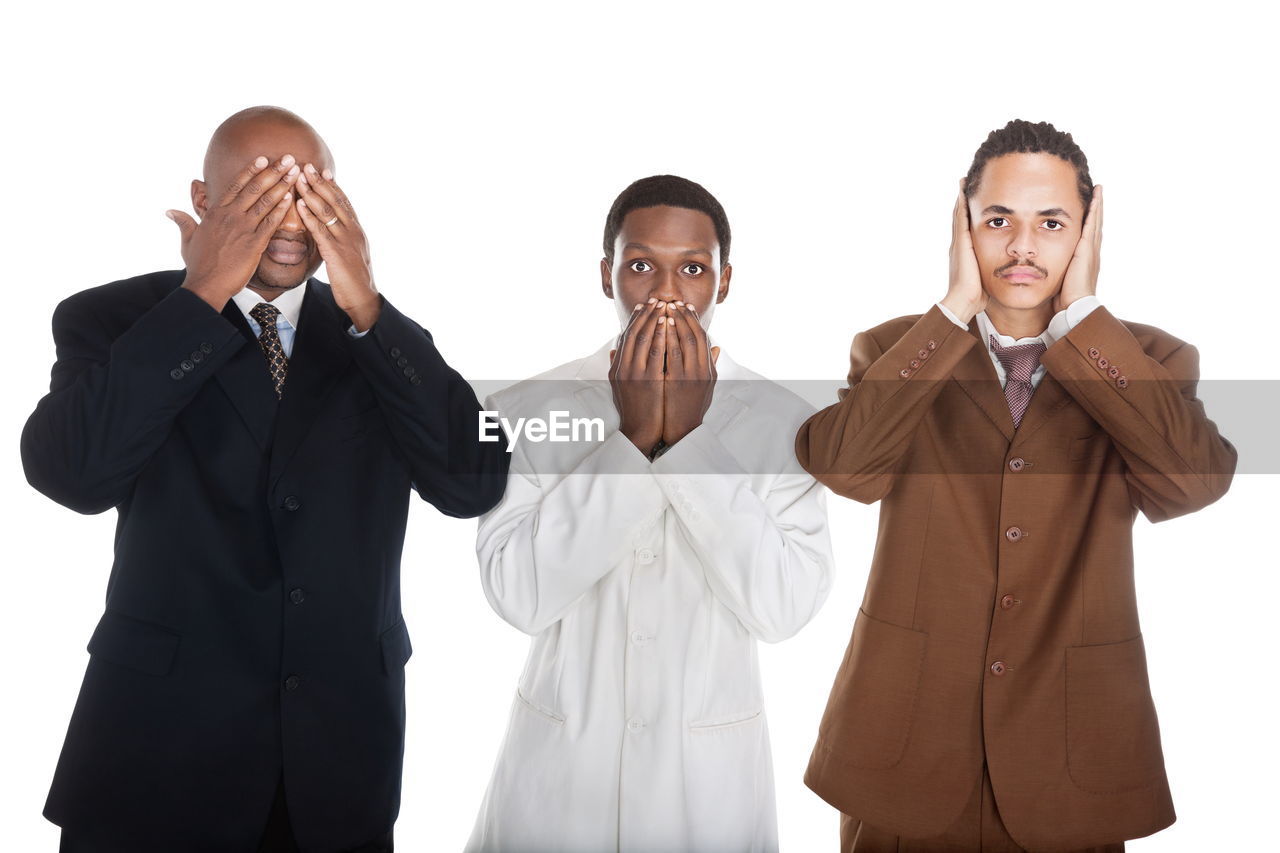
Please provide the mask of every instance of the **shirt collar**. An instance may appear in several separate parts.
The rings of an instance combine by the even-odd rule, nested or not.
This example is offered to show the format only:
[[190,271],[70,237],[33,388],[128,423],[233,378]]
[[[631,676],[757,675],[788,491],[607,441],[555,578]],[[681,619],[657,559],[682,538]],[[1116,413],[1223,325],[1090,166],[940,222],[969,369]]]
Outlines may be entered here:
[[1044,332],[1035,336],[1015,339],[998,331],[991,322],[986,312],[982,311],[977,316],[979,332],[984,346],[990,349],[990,336],[994,335],[1001,346],[1019,345],[1037,342],[1045,343],[1046,347],[1051,343],[1045,336]]
[[[269,303],[280,311],[280,315],[293,329],[297,329],[303,300],[309,283],[304,282],[282,293]],[[250,316],[249,312],[258,304],[265,301],[263,297],[246,286],[231,298],[247,319],[255,323]]]

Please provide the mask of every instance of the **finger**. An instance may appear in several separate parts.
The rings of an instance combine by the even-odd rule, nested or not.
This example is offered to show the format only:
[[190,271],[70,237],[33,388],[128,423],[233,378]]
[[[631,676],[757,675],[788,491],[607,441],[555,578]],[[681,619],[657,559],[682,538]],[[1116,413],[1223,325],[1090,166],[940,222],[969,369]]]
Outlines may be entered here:
[[265,191],[249,209],[246,215],[256,218],[260,221],[269,215],[282,200],[291,203],[294,196],[295,182],[300,173],[299,167],[295,164],[287,170],[279,181]]
[[674,358],[678,373],[682,376],[696,375],[698,368],[698,352],[696,334],[692,327],[694,323],[691,312],[691,306],[685,305],[677,306],[673,311],[675,325],[672,330],[675,341],[674,347],[675,351]]
[[[281,184],[287,176],[290,184],[299,172],[296,162],[291,154],[286,154],[266,168],[259,171],[246,182],[236,197],[235,205],[243,212],[249,212],[265,194]],[[267,207],[268,211],[274,206],[275,202],[271,202]]]
[[652,380],[660,380],[663,374],[670,327],[672,320],[667,311],[663,310],[656,313],[656,322],[651,343],[648,349],[648,358],[644,368],[645,375]]
[[709,343],[705,330],[702,326],[696,309],[689,305],[688,312],[697,349],[692,362],[710,373],[713,363],[710,358]]
[[668,311],[668,320],[665,338],[664,356],[665,360],[665,374],[668,379],[678,379],[683,377],[686,372],[686,366],[682,349],[683,327],[680,318],[683,308],[669,302]]
[[297,199],[296,206],[304,225],[312,235],[323,257],[328,258],[333,244],[333,236],[329,227],[316,216],[305,199]]
[[1100,245],[1102,239],[1102,235],[1104,218],[1103,210],[1104,206],[1103,201],[1103,191],[1101,185],[1095,185],[1095,198],[1097,223],[1096,226],[1097,231],[1096,244]]
[[967,204],[964,191],[964,179],[961,179],[961,188],[958,194],[955,206],[953,210],[953,246],[959,244],[964,233],[968,232],[969,226]]
[[286,193],[275,206],[259,223],[255,231],[264,251],[268,243],[287,214],[292,201],[292,193]]
[[186,244],[194,233],[197,227],[196,221],[190,216],[184,212],[177,210],[168,210],[165,215],[176,224],[180,231],[182,243]]
[[297,185],[301,196],[318,219],[328,227],[335,228],[343,225],[342,218],[335,209],[324,196],[317,192],[308,177],[305,168],[299,176]]
[[346,224],[357,221],[354,210],[348,198],[338,185],[332,179],[332,171],[326,168],[322,173],[316,170],[313,164],[307,163],[303,171],[311,187],[325,199],[335,211],[340,221]]
[[656,308],[656,300],[651,300],[642,306],[638,314],[634,315],[632,321],[622,336],[621,347],[621,360],[620,367],[625,372],[631,373],[636,363],[638,341],[645,328],[645,323],[650,320]]
[[259,156],[234,177],[223,196],[218,202],[218,206],[226,206],[232,203],[238,195],[248,184],[252,179],[268,166],[269,162],[268,158],[264,156]]
[[[654,360],[652,351],[656,340],[658,324],[665,316],[664,303],[656,300],[650,304],[646,313],[641,319],[635,332],[630,366],[632,375],[648,375],[650,363]],[[663,358],[660,351],[656,358]]]
[[610,364],[612,365],[617,351],[614,349],[609,350],[609,356]]
[[[720,353],[720,346],[713,346],[711,349],[711,356],[713,365],[718,361],[718,357]],[[847,389],[843,389],[847,394]]]

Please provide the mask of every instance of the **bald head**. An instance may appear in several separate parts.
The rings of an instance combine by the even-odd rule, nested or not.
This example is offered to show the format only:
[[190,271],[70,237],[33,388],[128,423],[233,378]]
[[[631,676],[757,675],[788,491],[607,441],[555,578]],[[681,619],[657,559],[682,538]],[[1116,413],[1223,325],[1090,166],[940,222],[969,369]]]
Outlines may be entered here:
[[[310,124],[292,111],[272,106],[255,106],[235,113],[220,124],[211,137],[204,160],[203,180],[193,180],[191,189],[193,205],[202,219],[210,207],[221,202],[237,175],[260,156],[275,164],[286,155],[292,155],[298,166],[312,165],[318,171],[333,169],[332,155],[324,141]],[[291,204],[249,285],[268,298],[302,283],[318,269],[321,259],[314,241],[307,232],[296,208]],[[299,255],[304,259],[293,263],[283,262]]]

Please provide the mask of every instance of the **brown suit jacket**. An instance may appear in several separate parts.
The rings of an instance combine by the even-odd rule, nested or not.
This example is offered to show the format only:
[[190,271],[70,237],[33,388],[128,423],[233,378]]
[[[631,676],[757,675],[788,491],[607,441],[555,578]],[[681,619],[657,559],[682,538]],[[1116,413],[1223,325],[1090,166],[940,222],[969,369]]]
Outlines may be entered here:
[[961,813],[986,761],[1002,819],[1023,847],[1048,850],[1084,847],[1148,835],[1174,822],[1138,619],[1133,575],[1132,526],[1139,510],[1154,523],[1202,508],[1226,493],[1237,454],[1195,398],[1199,360],[1195,348],[1153,327],[1116,320],[1104,306],[1096,309],[1043,354],[1046,371],[1016,432],[995,368],[973,322],[966,333],[934,306],[925,314],[895,319],[854,337],[849,382],[838,403],[813,415],[797,434],[797,454],[804,468],[835,492],[865,503],[881,502],[878,537],[864,601],[833,688],[805,778],[806,785],[843,812],[905,837],[925,838],[943,833]]

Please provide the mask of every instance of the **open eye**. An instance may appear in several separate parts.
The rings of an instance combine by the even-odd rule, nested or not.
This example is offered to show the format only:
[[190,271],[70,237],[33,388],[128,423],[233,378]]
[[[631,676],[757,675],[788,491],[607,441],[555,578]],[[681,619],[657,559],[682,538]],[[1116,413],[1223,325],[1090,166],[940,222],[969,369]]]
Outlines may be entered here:
[[705,269],[702,264],[696,263],[686,264],[683,270],[686,274],[696,276],[702,274]]
[[651,271],[652,267],[647,261],[641,260],[633,260],[628,266],[632,271],[640,273]]
[[1047,230],[1054,231],[1062,230],[1066,227],[1065,224],[1057,220],[1047,220],[1042,224]]
[[994,217],[986,222],[988,226],[999,229],[1007,227],[1010,225],[1006,217]]

